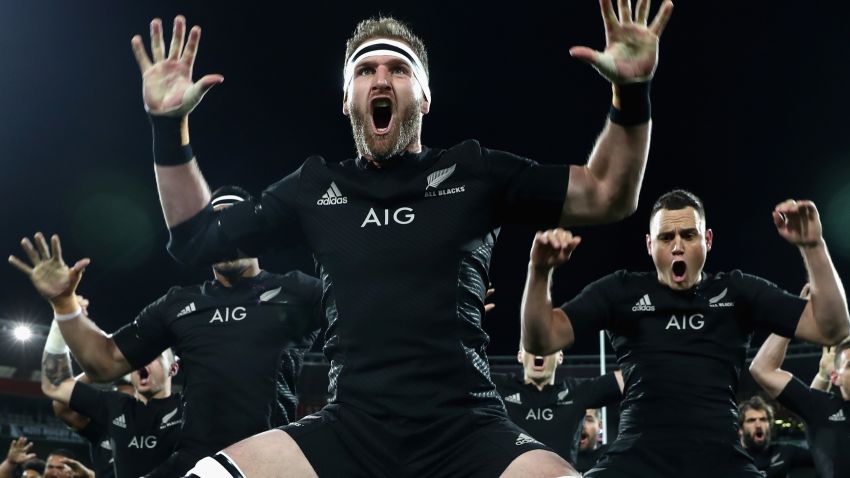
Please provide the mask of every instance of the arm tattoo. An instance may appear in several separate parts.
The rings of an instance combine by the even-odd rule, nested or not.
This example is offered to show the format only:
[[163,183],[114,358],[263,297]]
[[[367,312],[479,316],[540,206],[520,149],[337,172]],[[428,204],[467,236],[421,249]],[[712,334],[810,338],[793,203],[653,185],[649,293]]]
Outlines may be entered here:
[[64,381],[73,377],[71,369],[70,357],[68,353],[58,354],[51,354],[44,351],[42,362],[42,372],[45,378],[54,386],[58,386]]

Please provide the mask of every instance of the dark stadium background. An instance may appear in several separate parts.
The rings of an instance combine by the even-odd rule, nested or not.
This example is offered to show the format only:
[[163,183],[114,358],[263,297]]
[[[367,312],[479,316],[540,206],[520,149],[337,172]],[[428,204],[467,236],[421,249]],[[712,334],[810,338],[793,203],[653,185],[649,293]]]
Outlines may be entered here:
[[[341,113],[341,70],[345,41],[358,20],[383,12],[409,21],[429,48],[433,106],[424,121],[423,143],[445,147],[469,138],[547,163],[584,163],[605,118],[610,98],[610,87],[592,68],[568,57],[568,47],[582,44],[600,48],[605,44],[597,3],[591,0],[556,2],[401,2],[102,2],[1,2],[0,10],[0,252],[20,254],[19,239],[38,230],[62,235],[66,259],[93,258],[79,291],[91,299],[91,315],[105,330],[113,331],[173,285],[208,279],[209,270],[183,271],[165,252],[166,235],[153,180],[149,127],[141,102],[141,80],[128,43],[135,32],[147,38],[149,19],[160,15],[168,33],[177,12],[204,28],[195,74],[222,73],[226,81],[212,90],[191,117],[192,143],[210,185],[239,183],[255,193],[297,167],[308,155],[321,154],[331,162],[352,156],[354,148],[347,119]],[[813,199],[818,205],[838,272],[847,279],[850,268],[850,177],[847,94],[848,80],[846,6],[824,2],[696,2],[679,0],[661,42],[660,63],[653,85],[654,132],[638,213],[615,225],[574,229],[585,238],[571,262],[556,275],[555,299],[569,299],[587,283],[616,269],[651,269],[644,245],[648,211],[655,197],[675,186],[690,189],[704,199],[716,240],[706,270],[741,269],[767,278],[794,292],[806,281],[799,253],[776,234],[769,214],[774,205],[787,197]],[[491,268],[497,307],[485,320],[492,356],[514,355],[519,336],[518,308],[533,229],[510,226],[503,228]],[[20,321],[48,325],[51,311],[15,269],[0,268],[0,318],[4,327],[0,342],[0,362],[9,378],[27,381],[38,368],[43,341],[13,342],[6,326]],[[306,249],[264,256],[261,263],[269,270],[313,269]],[[818,350],[803,347],[799,371],[808,377],[815,372]],[[598,339],[578,342],[570,354],[597,355]]]

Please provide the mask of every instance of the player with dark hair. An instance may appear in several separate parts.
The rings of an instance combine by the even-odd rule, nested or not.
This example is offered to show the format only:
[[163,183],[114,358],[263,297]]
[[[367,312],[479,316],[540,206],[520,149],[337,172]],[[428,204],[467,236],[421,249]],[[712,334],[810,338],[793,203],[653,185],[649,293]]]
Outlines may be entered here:
[[[586,477],[661,476],[686,476],[761,477],[749,456],[740,447],[735,393],[753,330],[761,329],[822,344],[836,343],[850,331],[846,298],[824,241],[819,216],[813,202],[788,200],[777,205],[772,214],[778,234],[800,251],[811,282],[811,301],[788,293],[761,278],[735,270],[728,273],[704,273],[706,255],[713,245],[713,232],[707,228],[703,202],[689,191],[675,190],[661,196],[653,206],[645,246],[655,265],[655,271],[638,273],[619,270],[587,286],[577,297],[554,309],[549,294],[553,269],[567,261],[581,239],[562,229],[540,232],[534,237],[522,312],[522,332],[524,348],[540,355],[559,350],[601,329],[606,329],[625,380],[618,437]],[[688,434],[679,433],[682,417],[689,417]]]
[[739,420],[741,440],[741,445],[754,460],[756,468],[764,473],[766,478],[787,478],[790,471],[795,468],[813,465],[811,453],[806,449],[797,445],[772,443],[773,408],[758,395],[739,403]]

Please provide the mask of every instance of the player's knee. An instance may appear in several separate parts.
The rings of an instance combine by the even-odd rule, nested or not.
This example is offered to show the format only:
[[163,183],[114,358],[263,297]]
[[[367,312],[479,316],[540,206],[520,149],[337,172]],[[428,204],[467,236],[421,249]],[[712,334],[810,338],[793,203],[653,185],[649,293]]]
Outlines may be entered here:
[[212,456],[204,458],[196,463],[184,478],[246,478],[238,466],[224,452],[219,452]]

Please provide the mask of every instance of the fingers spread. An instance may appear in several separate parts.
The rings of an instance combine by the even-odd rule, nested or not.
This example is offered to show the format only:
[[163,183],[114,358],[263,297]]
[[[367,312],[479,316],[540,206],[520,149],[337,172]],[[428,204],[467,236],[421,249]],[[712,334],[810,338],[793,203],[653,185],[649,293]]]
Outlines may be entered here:
[[61,244],[60,240],[58,235],[54,234],[51,238],[52,256],[58,260],[59,262],[63,263]]
[[673,4],[671,0],[665,0],[665,1],[660,8],[655,18],[649,28],[656,36],[661,36],[661,35],[669,20],[672,14]]
[[191,67],[194,63],[197,52],[201,30],[200,26],[194,26],[190,31],[188,41],[182,57],[181,56],[181,61]]
[[635,21],[640,24],[645,25],[647,24],[648,15],[650,0],[638,0],[636,6],[636,12]]
[[174,20],[173,29],[168,58],[175,60],[179,58],[183,48],[185,33],[185,17],[178,15]]
[[632,23],[631,0],[618,0],[619,19],[621,24],[625,24]]
[[29,238],[23,238],[21,241],[22,248],[27,255],[33,265],[37,265],[41,260],[40,256],[35,250]]
[[140,35],[135,35],[131,40],[131,47],[136,60],[141,72],[143,73],[151,67],[152,63],[145,50],[142,39]]
[[151,21],[150,27],[151,47],[154,62],[159,62],[165,59],[164,52],[164,43],[161,20],[157,18]]
[[51,257],[46,241],[43,234],[41,232],[37,232],[34,237],[36,247],[43,260],[49,260]]

